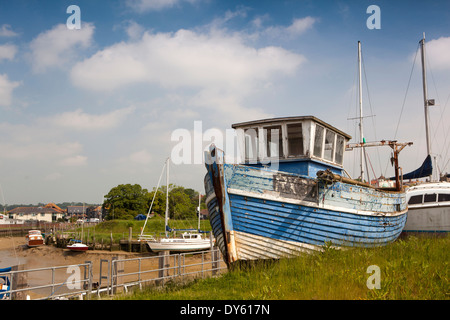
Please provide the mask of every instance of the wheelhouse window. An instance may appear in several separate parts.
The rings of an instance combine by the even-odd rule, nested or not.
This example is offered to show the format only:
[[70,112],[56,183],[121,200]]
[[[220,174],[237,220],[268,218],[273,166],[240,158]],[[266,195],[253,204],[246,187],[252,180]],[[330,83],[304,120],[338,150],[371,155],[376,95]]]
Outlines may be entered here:
[[287,124],[287,128],[288,150],[288,156],[293,157],[304,155],[303,142],[302,125],[301,123],[298,123],[294,124]]
[[256,128],[249,128],[251,129],[246,129],[244,133],[245,139],[245,159],[247,162],[250,161],[256,161],[258,157],[258,129]]
[[431,202],[436,202],[436,194],[425,194],[424,199],[424,203]]
[[264,127],[264,131],[266,136],[266,153],[267,157],[283,157],[282,133],[281,125],[275,125],[277,126]]
[[414,195],[413,197],[412,195],[408,202],[408,204],[421,204],[422,202],[423,196],[421,195]]
[[438,194],[438,202],[441,202],[450,201],[450,194]]
[[336,134],[333,132],[329,130],[326,130],[325,138],[324,153],[324,159],[331,161],[333,161],[334,154],[334,150],[335,138]]
[[322,156],[323,137],[324,133],[324,128],[318,125],[316,125],[315,131],[314,146],[314,150],[313,152],[314,156],[319,157],[321,158]]
[[342,164],[343,162],[344,147],[345,141],[343,136],[337,135],[336,140],[335,156],[335,160],[334,161],[338,164]]

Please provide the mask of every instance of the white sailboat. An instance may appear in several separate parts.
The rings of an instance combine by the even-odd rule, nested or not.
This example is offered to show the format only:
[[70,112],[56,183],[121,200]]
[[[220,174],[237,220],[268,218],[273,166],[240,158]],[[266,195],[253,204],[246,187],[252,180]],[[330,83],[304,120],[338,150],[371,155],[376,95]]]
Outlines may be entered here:
[[434,105],[434,99],[428,99],[427,94],[426,68],[425,57],[425,34],[420,42],[421,46],[421,51],[422,73],[426,136],[427,152],[428,154],[426,159],[420,168],[404,176],[404,180],[425,177],[429,177],[429,181],[412,186],[407,189],[408,212],[405,227],[403,231],[406,233],[420,232],[447,233],[450,231],[450,182],[438,182],[435,177],[439,174],[433,174],[431,143],[430,142],[429,107]]
[[[152,237],[146,240],[149,247],[153,252],[165,251],[180,252],[185,252],[206,250],[212,246],[212,240],[202,237],[201,233],[197,232],[185,232],[181,234],[181,237],[169,237],[169,232],[173,230],[168,226],[169,212],[169,203],[168,199],[169,185],[169,166],[170,158],[168,158],[165,165],[166,169],[166,199],[165,222],[165,238],[157,239]],[[147,214],[147,218],[141,233],[141,238],[143,238],[143,233],[149,214]],[[150,206],[149,213],[152,211]],[[199,213],[199,218],[200,216],[200,210]]]
[[[84,252],[88,250],[88,246],[87,245],[82,243],[83,235],[83,228],[84,222],[82,223],[81,240],[78,240],[72,239],[69,243],[66,248],[70,250],[71,251],[80,252]],[[83,211],[84,213],[84,208]]]

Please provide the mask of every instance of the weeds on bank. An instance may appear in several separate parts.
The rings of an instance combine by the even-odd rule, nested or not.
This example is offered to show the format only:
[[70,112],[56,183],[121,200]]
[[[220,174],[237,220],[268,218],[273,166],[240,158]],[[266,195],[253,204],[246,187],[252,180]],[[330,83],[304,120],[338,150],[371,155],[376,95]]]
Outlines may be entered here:
[[[404,299],[450,300],[449,270],[450,252],[450,236],[441,238],[429,237],[410,237],[398,240],[387,246],[376,248],[356,248],[345,250],[336,250],[329,246],[324,246],[324,251],[311,254],[306,254],[296,258],[236,265],[228,272],[220,277],[198,280],[188,284],[172,284],[160,289],[153,289],[119,297],[119,299],[166,299],[184,299],[251,300],[280,299],[284,300],[301,299],[371,299],[397,300]],[[368,266],[378,266],[380,271],[380,289],[368,289],[367,282],[369,277]]]

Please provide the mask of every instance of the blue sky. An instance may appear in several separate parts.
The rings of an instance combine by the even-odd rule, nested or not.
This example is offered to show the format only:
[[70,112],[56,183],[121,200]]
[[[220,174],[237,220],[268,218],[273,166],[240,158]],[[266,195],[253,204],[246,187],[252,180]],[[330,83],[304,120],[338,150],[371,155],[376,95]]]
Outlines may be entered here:
[[[356,116],[356,95],[357,41],[361,41],[367,82],[364,86],[364,111],[376,117],[365,119],[366,140],[395,139],[414,142],[413,146],[406,149],[399,156],[404,172],[417,168],[426,156],[419,55],[412,70],[419,39],[426,33],[429,76],[429,98],[435,98],[439,105],[431,110],[433,149],[442,171],[450,171],[449,159],[450,35],[450,1],[229,1],[209,0],[22,1],[0,1],[0,183],[5,204],[74,201],[100,203],[111,188],[121,183],[138,183],[149,190],[156,186],[164,162],[178,142],[170,138],[177,129],[184,129],[194,135],[194,121],[201,121],[203,134],[209,129],[227,130],[233,123],[275,116],[314,115],[356,137],[356,123],[347,119]],[[200,164],[172,165],[171,182],[203,192],[204,165]],[[389,149],[369,152],[376,175],[393,173],[388,164]],[[70,5],[80,6],[81,30],[70,30],[65,22],[72,15],[65,12]],[[366,11],[370,5],[380,6],[381,29],[369,29],[365,23],[370,16]],[[345,165],[350,174],[357,176],[354,153],[345,154]],[[396,133],[402,106],[404,110]]]

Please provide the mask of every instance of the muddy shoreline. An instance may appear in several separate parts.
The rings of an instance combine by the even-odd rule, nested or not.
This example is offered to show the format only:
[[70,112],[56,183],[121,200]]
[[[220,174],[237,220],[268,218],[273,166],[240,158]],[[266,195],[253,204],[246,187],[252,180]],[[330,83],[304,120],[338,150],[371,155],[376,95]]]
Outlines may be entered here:
[[[48,268],[44,271],[39,271],[27,272],[26,278],[27,287],[43,285],[47,285],[51,283],[51,279],[55,277],[55,283],[62,283],[66,281],[70,275],[69,270],[69,266],[85,264],[88,261],[92,263],[93,282],[96,283],[100,282],[100,287],[103,287],[100,278],[108,273],[107,266],[104,262],[102,271],[102,264],[101,260],[111,262],[113,258],[122,259],[128,259],[127,262],[121,262],[118,266],[124,274],[124,277],[120,280],[125,282],[134,281],[139,276],[135,275],[125,276],[125,274],[132,274],[141,271],[145,271],[141,276],[142,279],[154,279],[158,278],[159,260],[161,259],[153,253],[149,252],[144,253],[120,251],[90,250],[83,252],[73,252],[67,249],[62,248],[58,248],[52,245],[44,245],[37,247],[29,248],[26,244],[25,237],[10,237],[6,238],[0,238],[0,268],[4,268],[16,265],[20,265],[20,270],[29,270],[43,268]],[[202,270],[203,267],[199,265],[203,259],[202,254],[191,254],[180,258],[185,266],[182,270],[187,273]],[[182,262],[174,255],[167,259],[166,264],[168,275],[175,274],[180,271],[178,265]],[[42,297],[42,292],[34,292],[28,293],[32,298]],[[61,267],[59,270],[52,275],[51,267]],[[43,296],[48,296],[52,290],[49,289]],[[84,267],[80,266],[82,270],[80,276],[83,276]],[[204,258],[208,261],[211,258]],[[65,290],[64,285],[61,290]],[[209,264],[206,268],[210,268]]]

